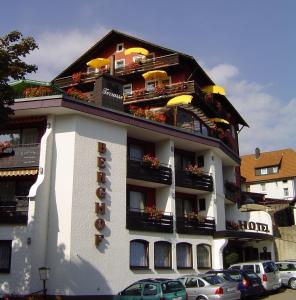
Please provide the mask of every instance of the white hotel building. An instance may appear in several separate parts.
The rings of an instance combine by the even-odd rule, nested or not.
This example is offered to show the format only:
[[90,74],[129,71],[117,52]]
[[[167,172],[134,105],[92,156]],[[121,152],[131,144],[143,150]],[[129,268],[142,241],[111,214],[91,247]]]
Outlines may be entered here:
[[[47,283],[48,295],[103,297],[116,294],[130,283],[143,278],[160,277],[176,278],[183,274],[226,266],[235,259],[245,260],[274,257],[272,220],[266,211],[240,211],[239,207],[243,204],[240,190],[239,157],[237,133],[240,126],[248,126],[226,97],[222,88],[215,85],[192,57],[112,30],[54,80],[50,95],[35,94],[41,83],[25,81],[16,84],[16,89],[24,94],[14,104],[15,114],[11,121],[0,128],[0,142],[8,141],[10,145],[2,148],[0,156],[0,295],[13,294],[26,295],[42,289],[37,269],[42,266],[50,267],[50,277]],[[99,57],[109,59],[110,64],[94,70],[87,67],[86,62]],[[142,79],[146,71],[165,71],[152,73],[163,78]],[[155,167],[142,159],[149,154],[154,159]],[[143,48],[150,53],[138,57]],[[70,88],[75,88],[76,95],[71,94]],[[124,51],[135,47],[139,50]],[[191,164],[193,172],[188,171]]]

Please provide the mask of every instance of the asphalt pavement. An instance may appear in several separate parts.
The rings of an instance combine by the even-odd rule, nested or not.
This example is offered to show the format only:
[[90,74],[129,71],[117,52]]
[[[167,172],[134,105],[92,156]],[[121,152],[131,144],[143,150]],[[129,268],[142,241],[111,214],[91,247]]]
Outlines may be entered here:
[[[264,296],[257,298],[259,300],[296,300],[296,290],[282,288],[279,292],[274,293]],[[252,300],[251,298],[250,300]]]

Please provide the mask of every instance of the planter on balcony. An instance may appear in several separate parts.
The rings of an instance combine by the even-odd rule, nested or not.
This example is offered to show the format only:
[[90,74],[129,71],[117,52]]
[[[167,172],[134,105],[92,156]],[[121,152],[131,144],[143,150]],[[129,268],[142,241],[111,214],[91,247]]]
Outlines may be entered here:
[[211,175],[204,174],[198,175],[190,173],[187,171],[180,170],[176,170],[175,173],[175,185],[177,186],[194,189],[208,191],[213,191],[213,179]]
[[177,233],[188,234],[189,234],[212,235],[215,231],[216,227],[215,223],[215,219],[210,217],[203,218],[197,219],[199,218],[192,218],[188,216],[180,216],[182,217],[177,217]]
[[173,218],[171,214],[169,213],[164,213],[155,215],[150,212],[146,212],[141,210],[130,210],[128,207],[127,211],[126,228],[131,230],[148,231],[159,232],[172,233],[173,231]]
[[164,184],[169,185],[172,183],[172,172],[171,168],[160,165],[156,168],[148,166],[148,164],[141,161],[129,160],[127,162],[127,177],[129,178],[147,181]]

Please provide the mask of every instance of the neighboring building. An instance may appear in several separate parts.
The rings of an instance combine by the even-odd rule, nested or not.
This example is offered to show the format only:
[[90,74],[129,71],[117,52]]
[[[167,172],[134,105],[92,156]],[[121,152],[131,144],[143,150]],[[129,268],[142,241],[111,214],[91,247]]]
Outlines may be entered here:
[[257,154],[241,156],[241,175],[246,178],[246,190],[251,192],[262,193],[266,195],[266,198],[293,200],[296,195],[296,152],[292,149],[285,149],[281,150],[260,153],[258,150]]
[[158,46],[116,31],[112,31],[53,80],[53,85],[25,81],[14,84],[21,97],[14,104],[15,115],[0,131],[0,184],[1,188],[0,213],[0,294],[27,294],[40,290],[42,285],[38,276],[38,268],[42,266],[50,267],[50,278],[47,283],[48,293],[52,295],[103,296],[115,294],[135,280],[150,277],[166,277],[175,278],[184,273],[222,267],[238,260],[249,260],[263,258],[274,258],[272,219],[265,211],[239,211],[237,204],[241,205],[238,140],[239,125],[248,125],[227,99],[223,88],[217,86],[191,56]]

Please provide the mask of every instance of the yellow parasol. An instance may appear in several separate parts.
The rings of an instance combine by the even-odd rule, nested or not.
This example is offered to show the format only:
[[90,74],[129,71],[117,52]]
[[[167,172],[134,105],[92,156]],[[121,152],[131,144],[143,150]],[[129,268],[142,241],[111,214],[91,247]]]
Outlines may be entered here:
[[226,94],[224,88],[220,86],[216,85],[211,85],[207,86],[203,88],[202,87],[202,91],[204,91],[206,93],[210,94],[214,93],[215,94],[219,94],[225,96]]
[[167,106],[171,106],[182,105],[190,104],[192,100],[193,96],[191,95],[179,95],[181,96],[177,96],[173,98],[167,102]]
[[110,64],[110,59],[106,58],[97,58],[93,59],[87,62],[87,66],[93,68],[100,68],[109,64]]
[[155,70],[153,71],[149,71],[143,74],[142,75],[145,80],[154,80],[167,79],[168,77],[167,73],[166,72],[166,71],[159,70]]
[[136,47],[132,47],[134,48],[129,48],[124,51],[124,54],[127,55],[134,53],[136,53],[141,54],[147,56],[149,53],[149,51],[144,48]]
[[229,125],[230,124],[227,120],[220,118],[210,118],[209,120],[216,123],[223,123]]

